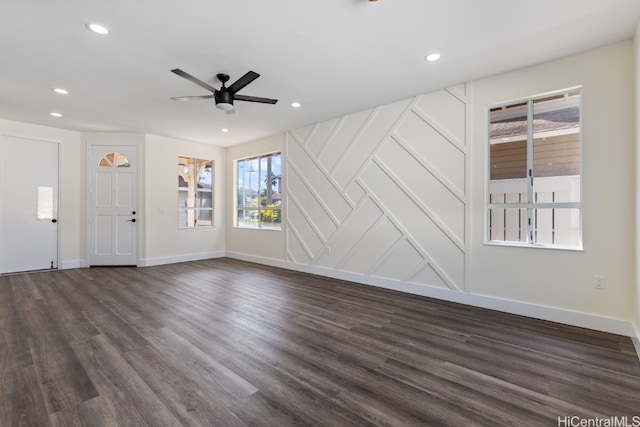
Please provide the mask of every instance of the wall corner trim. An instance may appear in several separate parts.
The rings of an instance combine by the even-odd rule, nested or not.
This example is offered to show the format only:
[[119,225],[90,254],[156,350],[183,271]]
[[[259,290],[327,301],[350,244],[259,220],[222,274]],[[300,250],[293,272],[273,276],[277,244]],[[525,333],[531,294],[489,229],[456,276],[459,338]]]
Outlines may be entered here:
[[639,359],[640,359],[640,327],[639,325],[634,323],[632,326],[634,330],[635,335],[631,337],[634,346]]
[[86,260],[82,259],[77,259],[75,260],[64,260],[59,263],[59,268],[57,269],[63,270],[70,269],[83,268],[88,266]]

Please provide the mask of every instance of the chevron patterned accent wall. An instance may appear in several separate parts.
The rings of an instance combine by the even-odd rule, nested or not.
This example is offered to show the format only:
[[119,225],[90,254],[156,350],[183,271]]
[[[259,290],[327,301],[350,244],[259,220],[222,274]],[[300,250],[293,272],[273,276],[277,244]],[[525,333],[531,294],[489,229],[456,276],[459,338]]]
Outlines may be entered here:
[[467,232],[467,189],[466,181],[467,161],[466,128],[467,99],[464,84],[288,132],[286,147],[286,255],[289,262],[316,266],[369,276],[455,290],[465,289],[465,263]]

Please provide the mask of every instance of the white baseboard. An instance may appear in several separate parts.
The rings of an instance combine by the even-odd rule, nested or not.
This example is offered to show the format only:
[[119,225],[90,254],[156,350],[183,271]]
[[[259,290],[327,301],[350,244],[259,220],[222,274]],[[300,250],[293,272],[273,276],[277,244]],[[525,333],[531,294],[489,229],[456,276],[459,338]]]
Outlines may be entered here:
[[[168,264],[183,262],[195,261],[208,259],[225,257],[225,251],[217,251],[215,252],[210,252],[190,254],[175,256],[140,259],[138,263],[138,267],[145,267]],[[87,268],[91,266],[86,259],[80,260],[62,261],[59,265],[58,269]]]
[[[626,320],[602,316],[581,312],[505,299],[495,297],[421,285],[374,277],[314,266],[296,264],[285,261],[227,251],[226,256],[231,258],[298,271],[399,291],[427,297],[479,307],[529,317],[610,333],[632,337],[637,341],[640,336],[636,332],[632,323]],[[640,343],[635,342],[637,351]]]
[[140,259],[138,266],[141,267],[145,267],[176,263],[183,262],[203,260],[208,259],[225,257],[225,251],[217,251],[215,252],[211,252],[199,253],[175,256]]

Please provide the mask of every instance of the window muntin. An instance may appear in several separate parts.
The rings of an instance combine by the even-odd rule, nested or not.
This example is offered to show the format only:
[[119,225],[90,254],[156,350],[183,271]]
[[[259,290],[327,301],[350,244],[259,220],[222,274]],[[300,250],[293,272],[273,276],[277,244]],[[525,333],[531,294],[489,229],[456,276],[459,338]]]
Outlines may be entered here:
[[271,154],[236,160],[236,184],[237,192],[235,226],[239,227],[281,230],[282,178],[282,153],[271,153]]
[[182,228],[209,227],[213,225],[213,161],[209,160],[205,160],[184,156],[178,156],[178,226]]
[[487,240],[492,243],[531,244],[542,246],[578,249],[582,248],[581,225],[581,134],[580,89],[573,89],[491,108],[489,112],[489,150],[488,221]]

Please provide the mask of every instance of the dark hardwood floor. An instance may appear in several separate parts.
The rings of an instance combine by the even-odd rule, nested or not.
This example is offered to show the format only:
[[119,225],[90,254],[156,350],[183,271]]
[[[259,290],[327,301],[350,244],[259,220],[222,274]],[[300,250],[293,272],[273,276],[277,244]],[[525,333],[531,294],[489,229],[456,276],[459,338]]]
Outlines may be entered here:
[[640,415],[640,363],[629,338],[460,305],[228,259],[221,259],[143,268],[97,268],[44,272],[0,277],[0,426],[277,426],[306,425],[329,426],[473,426],[478,425],[559,426],[558,417],[602,418]]

